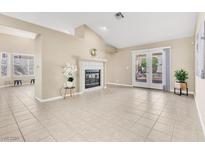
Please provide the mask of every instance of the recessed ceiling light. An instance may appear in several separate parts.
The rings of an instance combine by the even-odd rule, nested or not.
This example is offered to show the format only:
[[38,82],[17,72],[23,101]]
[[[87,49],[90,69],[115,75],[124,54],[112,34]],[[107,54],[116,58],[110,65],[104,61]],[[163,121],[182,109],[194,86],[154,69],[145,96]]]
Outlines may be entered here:
[[99,28],[102,30],[105,31],[109,30],[108,29],[108,28],[104,26],[103,26]]

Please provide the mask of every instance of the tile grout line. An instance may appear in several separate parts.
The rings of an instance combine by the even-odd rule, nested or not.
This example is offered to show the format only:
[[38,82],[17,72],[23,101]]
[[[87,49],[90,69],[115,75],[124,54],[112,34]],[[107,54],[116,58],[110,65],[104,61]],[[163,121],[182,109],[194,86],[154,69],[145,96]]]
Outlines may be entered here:
[[159,118],[161,113],[160,113],[157,119],[153,125],[150,129],[150,130],[146,136],[145,137],[145,142],[152,131]]
[[35,101],[35,99],[36,98],[32,97],[26,93],[23,93],[33,101]]
[[174,122],[174,124],[171,137],[171,142],[173,142],[173,136],[175,128],[176,123],[176,119]]
[[[87,140],[86,136],[83,135],[78,132],[77,133],[78,135],[86,139]],[[69,124],[63,121],[61,122],[67,126],[71,126]],[[96,129],[96,128],[95,127],[95,129]]]
[[176,119],[174,119],[174,125],[172,130],[171,141],[172,142],[173,142],[173,138],[175,127],[176,123]]
[[23,102],[22,100],[18,98],[27,109],[33,116],[43,127],[44,128],[48,131],[49,135],[56,141],[57,141],[56,138],[54,138],[52,134],[50,132],[41,122],[30,110]]
[[22,137],[24,142],[25,142],[25,139],[21,130],[15,116],[9,104],[8,105],[8,106],[14,119],[20,133]]
[[30,110],[23,102],[22,100],[15,95],[17,98],[27,109],[33,116],[38,122],[39,120],[39,122],[43,127],[44,128],[48,131],[49,135],[56,141],[57,141],[56,138],[54,138],[52,134],[50,132],[41,122]]
[[[174,117],[172,121],[174,122],[172,124],[168,121],[164,123],[166,124],[166,123],[171,126],[172,125],[172,131],[171,129],[167,136],[164,136],[164,138],[170,137],[168,138],[172,139],[168,142],[170,142],[176,137],[178,137],[176,133],[175,135],[175,131],[178,125],[177,121],[180,116],[180,113],[178,113],[179,117],[177,117],[176,116],[175,112],[171,112],[169,111],[172,111],[172,109],[181,109],[181,105],[172,105],[172,102],[166,99],[164,103],[162,102],[161,101],[158,103],[156,99],[154,102],[157,106],[156,110],[156,112],[154,107],[151,111],[153,110],[153,112],[144,112],[142,115],[141,113],[138,115],[141,115],[134,120],[133,119],[133,123],[136,123],[138,121],[139,117],[141,118],[142,117],[147,113],[154,114],[154,112],[156,116],[154,118],[152,123],[149,123],[153,125],[147,125],[149,129],[148,130],[142,139],[147,139],[148,143],[149,141],[152,142],[151,137],[149,138],[150,133],[152,136],[152,131],[154,131],[157,124],[161,122],[160,120],[161,120],[160,118],[166,118],[166,117],[172,119],[173,116]],[[18,118],[18,109],[17,111],[14,109],[23,103],[21,107],[26,106],[25,111],[27,108],[28,115],[30,111],[33,116],[34,114],[34,117],[33,118],[41,122],[38,124],[40,124],[44,126],[49,129],[52,134],[54,134],[53,133],[45,123],[44,125],[44,117],[43,119],[37,114],[36,109],[44,107],[48,108],[47,107],[43,105],[35,105],[37,104],[33,101],[30,102],[31,99],[29,99],[29,93],[27,93],[27,89],[20,92],[19,92],[17,88],[17,91],[13,90],[14,94],[14,96],[16,95],[21,102],[20,104],[15,102],[15,101],[17,98],[11,96],[11,100],[8,98],[10,97],[9,93],[13,92],[11,91],[7,93],[9,94],[5,94],[7,99],[6,103],[10,105],[11,108],[8,108],[8,111],[11,111],[11,109],[13,110],[13,114],[10,113],[11,118],[16,118],[18,125],[19,123],[20,128],[22,128]],[[107,104],[106,103],[103,109],[103,112],[101,112],[97,115],[102,115],[107,112],[111,115],[119,116],[117,115],[119,114],[114,114],[112,111],[117,104],[117,103],[113,102],[116,104],[112,104],[111,108],[112,110],[106,108],[111,107]],[[68,110],[63,110],[65,106],[62,105],[57,105],[57,109],[51,110],[55,112],[54,113],[50,112],[48,113],[56,115],[52,118],[56,117],[59,118],[60,121],[61,118],[57,116],[60,115],[66,111]],[[124,105],[124,102],[123,100],[123,104],[121,101],[120,103],[119,110],[115,113],[121,113],[120,106]],[[163,103],[163,107],[159,108],[159,110],[160,112],[157,111],[158,106],[157,104],[161,104]],[[156,141],[160,139],[160,136],[157,136],[152,139],[154,139],[153,142],[156,138]],[[129,109],[130,109],[131,105],[129,103],[128,107],[127,104],[125,107]],[[88,115],[94,116],[96,115],[92,113],[98,112],[94,111],[96,112],[92,112]],[[45,116],[46,119],[50,119],[50,116],[48,115]],[[82,110],[84,111],[91,111],[86,108],[82,108],[87,110]],[[146,116],[143,118],[150,119],[149,116]],[[62,122],[67,125],[66,120],[64,122],[62,118]],[[149,106],[153,104],[151,103],[147,102],[150,104],[146,104]],[[189,108],[185,109],[182,111],[187,111]],[[45,112],[47,112],[47,110],[43,110],[42,113]],[[59,111],[60,114],[57,113],[55,114],[56,111]],[[99,109],[96,111],[101,111],[100,108],[96,108]],[[168,115],[167,117],[165,114],[170,112]],[[113,121],[117,119],[119,118],[114,118]],[[81,118],[85,121],[87,119]],[[17,122],[15,121],[12,123],[14,124]],[[47,129],[46,128],[45,133],[47,133]],[[71,136],[71,138],[72,140],[74,136]],[[156,97],[159,99],[162,97]],[[24,133],[23,129],[21,129],[23,133]],[[170,107],[170,110],[167,110],[167,108],[169,109]],[[162,125],[163,123],[163,119],[162,119]],[[104,126],[104,124],[102,123],[103,125],[101,126]],[[18,131],[17,127],[16,130],[17,131]],[[122,128],[125,130],[128,130],[126,129]],[[51,135],[50,137],[51,137],[54,139]],[[140,106],[139,104],[136,105]],[[25,133],[24,136],[26,137]],[[68,106],[66,106],[66,107],[70,107]],[[131,112],[133,110],[132,108]],[[131,117],[132,119],[134,118],[132,117]],[[185,118],[188,119],[188,117]],[[125,114],[120,114],[123,115]],[[152,116],[151,119],[152,121]],[[146,124],[148,123],[143,123]],[[159,130],[161,133],[160,129]],[[20,138],[20,133],[19,136]],[[22,93],[23,91],[23,95]]]
[[[25,142],[25,139],[21,130],[15,116],[13,111],[9,103],[8,102],[8,106],[14,119],[20,133],[22,137],[24,142]],[[14,96],[15,96],[15,95],[14,94]]]
[[[140,136],[143,137],[145,142],[146,142],[146,140],[149,135],[153,129],[153,128],[157,122],[162,112],[166,105],[165,105],[162,110],[158,116],[158,117],[153,125],[150,129],[150,130],[146,136],[144,136],[146,137]],[[152,113],[146,112],[142,110],[139,111],[145,112],[141,115],[138,116],[141,118],[143,118],[143,115],[147,113],[152,114],[154,113]],[[138,106],[142,104],[143,103],[145,103],[143,102],[139,104],[138,105]],[[134,123],[136,124],[137,123],[137,119]],[[149,118],[144,117],[144,118],[149,119]],[[147,125],[146,127],[148,128]],[[144,124],[143,126],[145,126]],[[127,130],[127,129],[126,128],[126,130]]]
[[165,106],[164,106],[157,119],[153,125],[145,138],[145,142],[152,131],[154,127],[159,119],[163,111],[167,104],[167,102]]

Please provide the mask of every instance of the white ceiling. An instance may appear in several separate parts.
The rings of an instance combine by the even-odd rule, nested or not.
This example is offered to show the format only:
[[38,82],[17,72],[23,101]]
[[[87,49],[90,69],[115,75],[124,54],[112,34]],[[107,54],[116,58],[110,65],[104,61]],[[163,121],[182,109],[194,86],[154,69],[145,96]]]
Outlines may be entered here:
[[150,43],[167,40],[185,37],[194,35],[194,30],[196,17],[196,13],[123,13],[125,18],[121,20],[117,20],[114,16],[115,13],[111,12],[107,13],[94,13],[96,12],[88,13],[51,13],[29,13],[24,12],[20,13],[3,13],[3,14],[24,20],[33,23],[60,31],[73,34],[75,28],[83,24],[86,24],[101,36],[103,37],[106,42],[119,48]]

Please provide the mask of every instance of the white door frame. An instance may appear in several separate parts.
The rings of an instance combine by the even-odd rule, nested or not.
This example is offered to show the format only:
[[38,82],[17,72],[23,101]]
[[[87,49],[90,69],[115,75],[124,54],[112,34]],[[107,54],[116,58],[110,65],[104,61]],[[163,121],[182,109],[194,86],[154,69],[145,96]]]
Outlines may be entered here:
[[[136,82],[135,78],[136,80],[135,74],[136,76],[135,64],[136,60],[135,57],[136,59],[136,54],[139,54],[146,55],[146,61],[148,61],[148,56],[149,50],[145,49],[141,50],[132,51],[132,86],[138,87],[142,87],[149,88],[148,81],[149,83],[148,78],[147,78],[146,79],[146,82]],[[146,78],[147,77],[147,75],[149,73],[146,73]]]
[[[161,47],[163,48],[158,48],[146,49],[131,51],[132,53],[132,86],[137,87],[141,87],[157,89],[162,89],[166,82],[166,59],[165,55],[163,51],[163,49],[167,48],[171,48],[169,47]],[[136,74],[135,69],[136,54],[144,54],[148,57],[146,57],[148,63],[146,64],[148,65],[147,70],[147,82],[136,82],[135,77]],[[162,84],[152,83],[152,69],[150,65],[153,65],[149,62],[152,62],[151,58],[153,53],[158,53],[161,52],[163,57],[162,60]]]
[[[150,74],[150,80],[151,80],[149,84],[150,84],[150,88],[157,89],[163,89],[163,85],[165,85],[166,81],[166,75],[165,77],[166,71],[166,65],[163,64],[166,64],[166,59],[165,55],[163,51],[163,49],[150,49],[150,59],[151,57],[152,58],[152,54],[155,53],[162,53],[162,84],[152,83],[152,79],[153,75],[152,74],[152,70],[148,71],[150,72],[149,76]],[[150,68],[152,68],[152,63],[151,64]],[[152,62],[152,61],[152,59],[149,61]]]

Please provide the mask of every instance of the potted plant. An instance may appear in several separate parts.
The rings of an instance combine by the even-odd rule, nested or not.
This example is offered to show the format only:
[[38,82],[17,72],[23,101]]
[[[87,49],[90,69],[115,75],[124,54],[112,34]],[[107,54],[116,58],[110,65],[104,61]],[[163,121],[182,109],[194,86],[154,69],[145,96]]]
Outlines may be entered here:
[[66,64],[63,69],[64,69],[64,73],[63,71],[65,77],[66,77],[67,80],[65,85],[63,86],[68,87],[70,88],[74,86],[74,74],[77,70],[77,66],[75,65],[71,65],[73,64],[66,63]]
[[176,70],[175,73],[176,81],[179,83],[185,83],[188,78],[188,72],[187,72],[183,69],[179,69],[181,70]]
[[176,70],[175,73],[176,83],[175,84],[175,88],[183,90],[187,90],[188,87],[187,86],[186,80],[188,79],[188,72],[183,69],[179,69],[181,70]]

